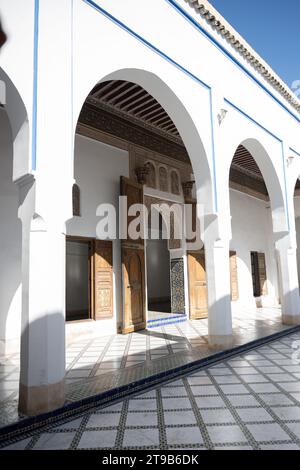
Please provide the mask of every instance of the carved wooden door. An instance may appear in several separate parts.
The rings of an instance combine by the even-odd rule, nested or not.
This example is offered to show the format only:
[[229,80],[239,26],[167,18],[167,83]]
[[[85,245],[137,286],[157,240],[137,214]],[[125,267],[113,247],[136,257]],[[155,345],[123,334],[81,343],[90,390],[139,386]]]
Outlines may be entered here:
[[235,251],[230,251],[230,273],[231,293],[231,300],[236,302],[239,298],[238,280],[237,265],[237,256]]
[[205,259],[205,254],[203,250],[192,252],[193,251],[188,252],[188,265],[189,287],[190,316],[191,319],[196,319],[207,318],[208,311],[207,296],[207,284],[206,280]]
[[[145,329],[146,325],[145,283],[145,268],[144,241],[143,237],[136,238],[130,236],[128,229],[131,222],[134,218],[126,215],[125,220],[126,239],[121,240],[122,265],[123,301],[123,313],[122,332],[127,333],[140,330]],[[127,208],[134,204],[143,204],[143,186],[125,177],[121,177],[121,196],[127,196]]]
[[95,319],[99,320],[113,317],[113,260],[112,241],[95,240],[94,244],[94,305]]

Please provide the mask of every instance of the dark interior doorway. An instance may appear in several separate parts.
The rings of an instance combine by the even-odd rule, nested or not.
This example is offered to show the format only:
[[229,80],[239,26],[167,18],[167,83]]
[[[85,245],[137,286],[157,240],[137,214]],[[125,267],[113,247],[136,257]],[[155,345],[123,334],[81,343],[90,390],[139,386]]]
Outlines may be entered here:
[[[161,215],[159,215],[159,227],[150,227],[146,248],[147,266],[147,281],[148,303],[148,310],[154,312],[162,312],[171,313],[171,298],[170,275],[170,255],[168,245],[168,240],[164,238],[165,234],[165,229],[163,220]],[[152,236],[156,233],[156,237]]]
[[87,240],[73,239],[67,239],[66,246],[66,321],[86,320],[89,319],[91,310],[90,305],[91,253],[91,242]]

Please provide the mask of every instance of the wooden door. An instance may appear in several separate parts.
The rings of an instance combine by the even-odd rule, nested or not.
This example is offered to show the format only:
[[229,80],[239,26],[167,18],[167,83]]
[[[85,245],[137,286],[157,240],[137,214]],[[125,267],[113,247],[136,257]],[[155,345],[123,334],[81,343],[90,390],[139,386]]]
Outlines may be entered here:
[[[146,315],[145,292],[145,269],[144,240],[142,237],[137,239],[131,238],[128,232],[129,225],[133,217],[126,217],[125,223],[127,238],[121,241],[122,262],[123,304],[123,310],[122,333],[127,333],[144,329],[146,328]],[[121,195],[127,196],[127,208],[134,204],[143,204],[143,186],[125,177],[121,177]]]
[[96,320],[111,318],[113,317],[113,258],[112,241],[95,240],[94,243],[94,315]]
[[237,265],[237,256],[235,251],[230,251],[230,271],[231,291],[231,300],[236,302],[239,298],[238,280]]
[[189,286],[190,317],[192,319],[196,319],[207,318],[208,311],[207,296],[207,284],[206,279],[205,258],[205,254],[204,249],[196,252],[188,252],[188,264]]

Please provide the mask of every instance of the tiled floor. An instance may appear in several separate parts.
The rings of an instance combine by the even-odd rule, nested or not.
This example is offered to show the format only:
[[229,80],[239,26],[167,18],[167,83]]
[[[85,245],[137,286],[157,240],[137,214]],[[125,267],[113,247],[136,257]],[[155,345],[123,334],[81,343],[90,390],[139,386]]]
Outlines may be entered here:
[[296,351],[295,346],[300,347],[300,332],[289,335],[213,366],[201,370],[148,392],[123,401],[115,405],[89,412],[74,420],[70,420],[25,438],[6,447],[8,449],[181,449],[295,449],[300,450],[300,355],[292,355]]
[[[207,320],[198,320],[169,325],[127,335],[115,335],[108,337],[97,338],[78,341],[68,346],[66,355],[67,369],[66,379],[67,385],[67,401],[75,401],[83,397],[92,395],[174,367],[211,355],[212,351],[208,349],[207,334]],[[233,311],[234,345],[243,344],[258,338],[272,334],[285,328],[281,323],[280,309],[259,309],[255,312],[244,310]],[[1,359],[0,370],[0,427],[20,419],[17,412],[19,369],[19,360],[16,355]],[[274,374],[281,373],[274,367]],[[250,367],[249,374],[253,372]]]

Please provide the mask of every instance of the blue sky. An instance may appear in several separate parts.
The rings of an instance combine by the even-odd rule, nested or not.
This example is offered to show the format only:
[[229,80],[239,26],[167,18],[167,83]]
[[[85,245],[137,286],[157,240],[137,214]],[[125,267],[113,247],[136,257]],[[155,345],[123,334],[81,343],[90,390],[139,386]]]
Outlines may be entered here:
[[291,87],[293,82],[300,79],[300,0],[209,0],[212,5],[220,12],[249,43],[271,66],[278,75]]

